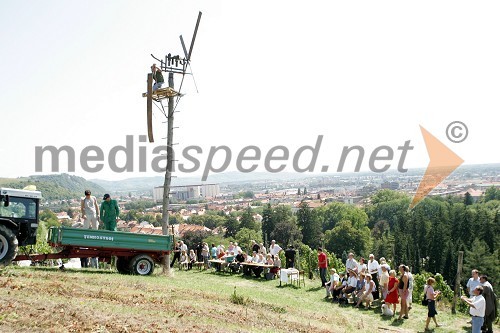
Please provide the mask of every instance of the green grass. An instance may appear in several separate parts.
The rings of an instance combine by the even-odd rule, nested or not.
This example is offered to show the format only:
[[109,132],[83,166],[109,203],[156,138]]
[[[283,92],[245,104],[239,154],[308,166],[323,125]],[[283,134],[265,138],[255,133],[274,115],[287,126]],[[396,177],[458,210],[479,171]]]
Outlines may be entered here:
[[[280,287],[278,280],[267,281],[263,279],[248,278],[241,275],[218,274],[208,271],[175,271],[173,277],[162,276],[160,267],[151,277],[129,276],[103,270],[68,270],[63,272],[55,268],[23,268],[10,266],[0,271],[0,332],[239,332],[422,332],[425,325],[426,308],[415,303],[408,320],[400,321],[380,316],[380,309],[362,310],[351,307],[341,307],[325,300],[324,289],[319,288],[318,280],[306,280],[306,286],[301,288],[286,286]],[[444,325],[433,332],[469,332],[468,317],[451,315],[450,310],[438,305],[438,321]]]

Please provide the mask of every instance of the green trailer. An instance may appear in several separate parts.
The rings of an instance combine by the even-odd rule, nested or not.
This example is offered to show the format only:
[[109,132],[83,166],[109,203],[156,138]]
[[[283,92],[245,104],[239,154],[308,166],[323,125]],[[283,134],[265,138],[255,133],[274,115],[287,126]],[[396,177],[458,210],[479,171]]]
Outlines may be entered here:
[[36,255],[21,256],[17,256],[15,260],[40,260],[66,258],[99,257],[101,261],[108,261],[114,256],[117,258],[116,263],[117,270],[123,274],[128,274],[149,275],[153,273],[155,263],[160,263],[166,254],[172,250],[173,242],[173,236],[112,231],[62,227],[51,227],[48,236],[48,242],[51,246],[61,250],[57,253]]

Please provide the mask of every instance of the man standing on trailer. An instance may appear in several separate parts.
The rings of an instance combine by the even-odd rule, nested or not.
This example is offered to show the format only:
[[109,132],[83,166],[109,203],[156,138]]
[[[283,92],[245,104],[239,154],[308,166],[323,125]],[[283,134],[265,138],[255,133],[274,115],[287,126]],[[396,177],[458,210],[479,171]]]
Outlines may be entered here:
[[[84,190],[85,197],[81,201],[81,211],[82,217],[84,221],[83,226],[84,229],[89,229],[97,230],[99,226],[99,216],[100,214],[98,205],[95,196],[92,196],[90,190]],[[98,268],[98,258],[91,258],[91,267]],[[83,258],[81,259],[87,260],[87,258]]]
[[101,203],[100,212],[100,218],[104,224],[105,230],[113,231],[117,231],[117,220],[119,216],[120,211],[116,200],[112,200],[109,194],[105,194],[103,198],[103,202]]

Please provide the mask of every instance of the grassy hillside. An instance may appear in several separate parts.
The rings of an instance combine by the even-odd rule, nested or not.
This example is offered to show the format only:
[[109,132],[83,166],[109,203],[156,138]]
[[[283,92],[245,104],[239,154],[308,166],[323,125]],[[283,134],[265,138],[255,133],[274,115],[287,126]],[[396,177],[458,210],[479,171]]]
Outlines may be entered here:
[[90,189],[92,193],[99,196],[104,194],[106,191],[104,188],[81,177],[64,174],[59,174],[55,175],[39,175],[27,177],[11,179],[7,178],[0,178],[0,186],[21,189],[28,185],[35,185],[39,191],[41,191],[44,198],[49,200],[56,199],[68,199],[82,197],[85,189]]
[[[69,269],[63,272],[55,268],[23,268],[10,266],[0,271],[0,332],[362,332],[423,332],[427,309],[416,303],[410,313],[410,319],[402,321],[380,316],[380,309],[362,310],[351,307],[340,307],[324,300],[324,290],[318,288],[319,282],[306,280],[306,288],[279,287],[279,281],[248,278],[238,275],[221,275],[206,271],[176,271],[172,279],[155,273],[152,277],[124,276],[113,271]],[[439,303],[438,319],[443,325],[434,332],[467,332],[470,326],[466,324],[468,317],[452,314]],[[240,304],[231,301],[231,296],[236,291]]]

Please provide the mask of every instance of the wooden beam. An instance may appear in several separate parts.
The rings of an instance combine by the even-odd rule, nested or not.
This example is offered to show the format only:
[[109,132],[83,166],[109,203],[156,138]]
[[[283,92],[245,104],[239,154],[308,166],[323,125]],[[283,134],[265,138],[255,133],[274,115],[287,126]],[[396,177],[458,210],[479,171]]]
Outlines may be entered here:
[[148,134],[149,142],[152,143],[154,142],[152,124],[152,88],[153,90],[152,83],[153,80],[152,73],[149,73],[147,79],[147,122]]

